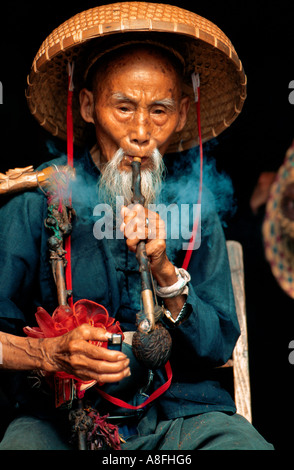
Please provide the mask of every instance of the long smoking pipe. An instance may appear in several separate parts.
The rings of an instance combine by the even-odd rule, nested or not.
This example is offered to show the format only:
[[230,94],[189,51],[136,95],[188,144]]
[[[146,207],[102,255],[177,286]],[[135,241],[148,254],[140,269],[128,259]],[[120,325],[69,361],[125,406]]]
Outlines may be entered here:
[[[66,173],[72,178],[74,177],[75,173],[73,169],[69,167],[47,167],[40,171],[35,171],[31,165],[24,168],[17,168],[8,170],[5,174],[0,173],[0,195],[5,195],[26,190],[34,189],[40,186],[46,187],[51,185],[51,179],[54,174],[59,173],[59,174]],[[58,304],[62,306],[68,306],[68,293],[65,282],[64,263],[64,258],[57,254],[52,257],[52,269],[57,290]],[[78,446],[79,450],[87,450],[86,437],[86,432],[83,430],[78,430]],[[50,246],[51,251],[57,250],[59,243],[56,244],[56,237],[51,237],[52,246]],[[83,401],[79,399],[78,404],[79,412],[83,412]],[[64,234],[60,233],[60,248],[62,248]],[[63,207],[62,212],[63,218],[67,210]],[[49,215],[49,219],[53,219]],[[48,218],[46,222],[48,224]]]
[[[67,289],[65,277],[65,261],[64,238],[71,234],[72,227],[70,222],[71,216],[71,211],[66,203],[68,188],[67,184],[64,189],[64,199],[61,205],[56,197],[52,199],[50,207],[48,207],[48,216],[45,223],[46,227],[53,229],[53,236],[49,238],[48,242],[53,274],[57,290],[58,305],[68,307],[68,297],[70,293]],[[72,415],[70,419],[75,423],[77,430],[78,450],[87,450],[87,425],[82,421],[87,418],[84,409],[83,398],[78,398],[78,409]],[[57,173],[63,171],[70,172],[69,175],[73,179],[75,172],[71,167],[60,167]],[[43,185],[50,183],[50,177],[47,175],[41,183]],[[38,185],[40,182],[40,175],[43,179],[43,175],[37,174]],[[58,234],[56,232],[58,225]]]
[[[147,333],[155,328],[155,308],[153,296],[153,291],[148,258],[146,252],[145,240],[141,240],[137,245],[136,256],[139,266],[141,278],[141,292],[146,320],[139,324],[139,329]],[[135,204],[140,204],[144,207],[145,199],[141,192],[141,157],[134,157],[132,164],[132,187],[133,195],[132,202]]]
[[[137,359],[142,362],[150,369],[154,369],[159,368],[165,364],[170,356],[172,341],[169,333],[158,320],[160,319],[161,309],[155,305],[153,294],[153,286],[148,257],[146,253],[145,241],[141,240],[137,245],[136,256],[138,262],[141,279],[141,291],[143,307],[143,316],[141,312],[137,315],[137,330],[133,336],[132,346],[133,352]],[[132,187],[133,195],[132,202],[135,204],[140,204],[144,206],[145,199],[141,191],[141,157],[134,157],[132,163]]]

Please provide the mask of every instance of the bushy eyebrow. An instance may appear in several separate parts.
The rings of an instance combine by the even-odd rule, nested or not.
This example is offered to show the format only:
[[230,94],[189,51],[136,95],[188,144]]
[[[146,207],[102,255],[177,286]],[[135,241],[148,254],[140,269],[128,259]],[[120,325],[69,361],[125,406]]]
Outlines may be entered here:
[[133,100],[122,93],[118,92],[111,94],[111,98],[112,98],[117,101],[125,102],[129,102],[131,103],[135,102]]
[[163,106],[165,107],[171,111],[175,111],[177,107],[176,104],[175,100],[172,98],[165,98],[161,100],[155,100],[157,101],[153,102],[153,105],[158,106]]
[[[149,105],[152,106],[162,106],[166,108],[171,111],[175,111],[177,107],[176,104],[175,100],[172,98],[164,98],[161,100],[156,100]],[[127,103],[127,102],[132,103],[137,103],[132,99],[122,93],[118,92],[112,94],[112,98],[116,100],[117,101],[119,101]]]

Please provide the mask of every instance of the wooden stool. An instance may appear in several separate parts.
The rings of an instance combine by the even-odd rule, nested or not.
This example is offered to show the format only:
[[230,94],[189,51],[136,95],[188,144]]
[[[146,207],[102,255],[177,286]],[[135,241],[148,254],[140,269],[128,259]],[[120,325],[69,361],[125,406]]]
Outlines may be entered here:
[[251,400],[250,381],[249,369],[248,344],[246,310],[244,278],[243,251],[241,244],[235,241],[227,241],[227,248],[231,273],[236,308],[241,334],[237,342],[234,350],[232,359],[224,367],[233,367],[234,395],[237,411],[240,415],[244,416],[249,422],[252,422]]

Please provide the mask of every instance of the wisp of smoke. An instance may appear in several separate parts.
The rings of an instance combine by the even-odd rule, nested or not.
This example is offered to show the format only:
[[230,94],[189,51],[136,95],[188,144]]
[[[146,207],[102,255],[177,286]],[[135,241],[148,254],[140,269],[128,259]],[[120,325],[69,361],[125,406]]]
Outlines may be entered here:
[[[198,200],[200,177],[200,158],[198,148],[194,148],[184,154],[179,156],[173,161],[169,170],[169,174],[162,186],[161,199],[179,204],[192,203],[196,204]],[[204,156],[203,161],[203,180],[202,209],[202,214],[208,213],[212,210],[216,211],[220,219],[223,226],[225,227],[229,218],[233,216],[236,210],[236,202],[234,198],[234,190],[232,182],[229,176],[224,172],[219,172],[216,167],[216,161],[211,157]]]
[[[168,205],[176,205],[180,212],[178,219],[180,227],[169,219],[166,227],[168,254],[172,261],[175,252],[182,247],[183,243],[189,241],[195,217],[194,205],[196,205],[198,200],[200,175],[200,161],[199,150],[195,148],[187,152],[177,155],[171,161],[168,155],[164,157],[165,165],[159,152],[154,152],[152,159],[152,171],[142,171],[142,192],[145,196],[147,205],[151,203]],[[78,175],[75,185],[75,197],[73,202],[78,211],[80,221],[96,222],[97,218],[93,214],[93,207],[99,203],[111,204],[115,212],[115,206],[116,196],[124,196],[127,205],[131,202],[132,194],[132,171],[120,173],[117,167],[124,155],[120,149],[115,156],[104,170],[101,178],[85,181]],[[216,211],[224,228],[228,221],[234,214],[236,210],[236,202],[234,198],[234,189],[230,177],[224,172],[219,172],[216,167],[216,161],[210,156],[211,152],[206,147],[203,165],[203,188],[201,210],[201,228],[202,234],[208,234],[213,228],[207,222],[212,211]],[[62,156],[55,147],[48,144],[48,150],[55,156]],[[180,209],[189,206],[188,212]]]
[[[168,155],[166,158],[166,165],[168,169],[168,174],[163,184],[160,199],[171,204],[176,204],[180,209],[189,204],[189,212],[185,214],[182,212],[180,219],[182,226],[178,231],[181,235],[186,234],[185,239],[187,243],[187,234],[192,234],[192,230],[195,219],[195,212],[192,206],[198,203],[200,176],[200,158],[199,149],[194,148],[176,157],[169,166],[168,161]],[[209,223],[210,215],[213,211],[217,213],[223,227],[226,227],[228,221],[234,214],[236,210],[236,202],[234,198],[234,190],[232,182],[229,176],[224,172],[219,172],[216,167],[216,163],[215,159],[209,156],[205,155],[203,159],[203,187],[201,205],[201,231],[202,235],[208,235],[213,229]],[[181,248],[183,240],[177,240],[173,235],[174,228],[171,223],[167,228],[167,244],[169,257],[173,260],[173,252]]]

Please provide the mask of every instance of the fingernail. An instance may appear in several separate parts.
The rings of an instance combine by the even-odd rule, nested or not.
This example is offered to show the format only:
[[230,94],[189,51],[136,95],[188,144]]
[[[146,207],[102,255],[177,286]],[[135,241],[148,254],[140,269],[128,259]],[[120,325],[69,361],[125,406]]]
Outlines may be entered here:
[[124,366],[124,370],[125,369],[129,367],[129,364],[130,362],[128,358],[124,361],[123,368]]

